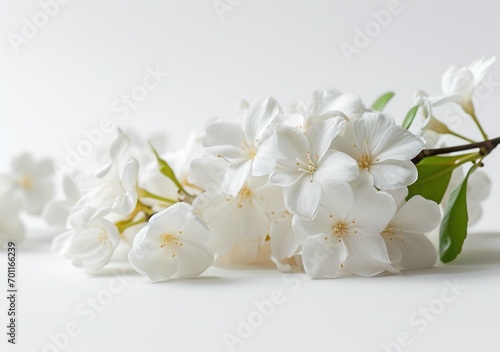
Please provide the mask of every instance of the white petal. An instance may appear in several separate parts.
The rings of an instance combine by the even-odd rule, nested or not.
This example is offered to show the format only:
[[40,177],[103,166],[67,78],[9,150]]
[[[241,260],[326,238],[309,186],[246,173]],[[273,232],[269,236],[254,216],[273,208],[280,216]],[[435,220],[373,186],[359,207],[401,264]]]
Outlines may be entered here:
[[301,243],[300,236],[296,235],[292,228],[292,219],[289,217],[282,219],[278,220],[272,227],[270,235],[270,241],[272,253],[273,257],[279,260],[287,259],[291,257],[296,254],[298,250]]
[[386,160],[381,162],[373,163],[370,167],[369,171],[373,177],[375,186],[379,189],[384,190],[391,190],[410,185],[417,180],[418,174],[416,167],[411,161],[390,160]]
[[306,239],[310,236],[321,234],[328,234],[332,232],[331,228],[333,224],[333,219],[329,216],[333,214],[328,211],[328,210],[321,206],[320,206],[316,215],[313,220],[309,220],[298,216],[294,216],[293,219],[292,224],[294,232],[298,235],[300,243],[304,243]]
[[315,122],[310,126],[306,132],[306,136],[310,146],[311,155],[314,157],[318,157],[318,160],[321,160],[330,146],[333,140],[341,131],[344,121],[341,117],[335,117],[322,121]]
[[409,201],[400,208],[391,222],[390,227],[400,229],[406,232],[419,233],[426,233],[431,231],[436,228],[441,220],[441,213],[438,205],[433,201],[428,200],[418,195],[412,197]]
[[402,127],[400,126],[391,126],[384,134],[381,140],[377,146],[372,152],[372,157],[376,158],[381,161],[389,159],[406,160],[410,160],[416,156],[425,146],[421,139],[416,136]]
[[214,258],[213,252],[206,246],[195,241],[183,240],[183,246],[177,247],[177,255],[176,257],[178,269],[176,275],[178,277],[187,278],[196,277],[200,275],[213,264]]
[[[350,212],[354,202],[354,196],[353,192],[351,188],[348,184],[340,184],[338,185],[333,185],[323,189],[323,194],[322,198],[321,203],[328,211],[332,216],[332,220],[336,222],[341,222],[345,221],[347,217]],[[330,225],[331,227],[331,220]]]
[[356,233],[358,234],[346,236],[344,240],[348,255],[344,263],[344,269],[345,271],[359,276],[370,277],[386,271],[394,271],[391,264],[384,241],[380,235],[374,234]]
[[394,215],[396,208],[393,198],[388,194],[384,192],[377,192],[373,186],[367,186],[354,193],[354,201],[352,209],[348,217],[348,221],[355,221],[355,227],[364,232],[372,234],[380,234],[386,227]]
[[246,138],[250,141],[255,142],[262,137],[264,133],[278,113],[280,108],[276,100],[272,98],[258,99],[246,112],[243,118],[243,128]]
[[255,156],[253,160],[252,170],[251,172],[253,176],[258,176],[269,175],[273,171],[275,167],[276,161],[281,155],[277,145],[277,138],[274,133],[270,138],[265,139],[259,146]]
[[428,268],[433,266],[437,259],[437,252],[431,241],[423,234],[419,233],[402,233],[402,239],[395,237],[392,240],[386,239],[386,242],[393,242],[400,247],[401,255],[401,261],[395,263],[397,268],[405,270],[415,270]]
[[308,150],[310,150],[309,144],[307,139],[301,131],[297,129],[291,127],[278,125],[275,129],[276,136],[277,140],[277,146],[284,158],[291,162],[295,162],[297,158],[306,158]]
[[248,159],[247,160],[243,160],[229,166],[226,172],[224,180],[221,186],[221,191],[234,197],[238,194],[246,180],[250,172],[252,160]]
[[189,182],[206,190],[213,188],[213,186],[218,186],[215,188],[219,188],[222,183],[224,179],[227,167],[223,166],[220,162],[214,160],[206,159],[196,159],[191,162],[190,169],[188,177]]
[[406,198],[408,195],[408,188],[406,187],[402,187],[393,190],[385,191],[388,193],[393,197],[396,205],[396,208],[399,209],[405,204],[406,204]]
[[243,143],[245,139],[242,128],[237,123],[221,122],[216,122],[211,124],[207,128],[205,137],[203,141],[203,145],[207,150],[210,153],[214,155],[221,155],[227,158],[234,159],[241,157],[243,153],[241,149]]
[[177,271],[177,262],[164,248],[160,248],[152,252],[143,253],[133,248],[129,253],[128,258],[130,263],[134,270],[135,270],[143,276],[149,278],[153,281],[162,281],[171,278]]
[[318,209],[321,196],[321,187],[318,182],[311,182],[309,177],[304,176],[292,185],[284,188],[284,199],[286,208],[292,213],[310,219],[314,218]]
[[469,70],[473,73],[474,77],[474,85],[477,87],[481,82],[489,71],[491,67],[495,62],[497,57],[493,56],[492,57],[486,58],[483,57],[482,59],[472,62],[468,67]]
[[356,120],[352,123],[354,136],[355,140],[356,148],[361,148],[366,143],[369,151],[374,151],[384,134],[391,126],[395,125],[394,119],[385,113],[377,113],[371,112],[363,114],[362,118]]
[[350,156],[342,152],[334,150],[329,150],[318,164],[317,169],[313,175],[314,179],[324,186],[332,184],[346,183],[351,181],[358,177],[359,173],[359,167],[356,161]]
[[287,187],[293,184],[298,181],[301,177],[305,175],[305,172],[281,166],[280,166],[270,174],[269,183],[282,187]]
[[305,271],[308,275],[310,277],[314,279],[331,278],[335,277],[347,257],[348,253],[345,246],[344,242],[333,241],[329,236],[321,235],[312,236],[308,237],[305,244],[304,243],[302,258]]
[[464,97],[471,97],[474,87],[474,76],[471,71],[467,68],[463,67],[459,68],[452,66],[443,76],[442,86],[444,94],[457,94]]

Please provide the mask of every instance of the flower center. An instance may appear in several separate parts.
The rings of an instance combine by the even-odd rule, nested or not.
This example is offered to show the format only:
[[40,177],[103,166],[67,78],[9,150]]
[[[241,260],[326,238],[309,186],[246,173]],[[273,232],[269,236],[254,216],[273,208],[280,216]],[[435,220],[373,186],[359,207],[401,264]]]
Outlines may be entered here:
[[[172,257],[176,257],[176,253],[174,253],[174,248],[178,246],[182,246],[184,244],[178,240],[176,234],[172,234],[168,233],[170,234],[162,234],[161,237],[162,243],[160,244],[160,248],[165,248],[165,247],[170,250]],[[183,233],[179,230],[179,234]]]
[[20,178],[18,182],[19,182],[20,186],[26,189],[32,188],[33,182],[31,178],[31,177],[25,175]]
[[349,225],[342,222],[338,223],[334,223],[332,226],[333,234],[336,236],[345,236],[348,234],[349,230],[348,231]]
[[[317,163],[319,156],[315,156],[312,160],[310,151],[307,151],[307,162],[302,161],[298,158],[296,158],[296,164],[298,168],[299,171],[307,173],[312,175],[317,169]],[[312,183],[312,178],[311,181]]]
[[363,168],[369,169],[369,168],[371,164],[371,156],[369,155],[364,155],[366,154],[362,155],[360,161],[357,163]]
[[391,228],[387,227],[382,233],[381,232],[382,236],[386,237],[390,240],[394,240],[392,239],[395,238],[402,240],[400,241],[404,241],[401,231],[399,229]]
[[107,233],[106,229],[102,228],[99,233],[98,237],[98,241],[102,244],[103,244],[107,243],[108,239]]
[[242,208],[244,202],[248,201],[251,205],[252,201],[253,193],[251,189],[246,185],[244,185],[241,189],[237,196],[238,198],[237,206],[240,208]]

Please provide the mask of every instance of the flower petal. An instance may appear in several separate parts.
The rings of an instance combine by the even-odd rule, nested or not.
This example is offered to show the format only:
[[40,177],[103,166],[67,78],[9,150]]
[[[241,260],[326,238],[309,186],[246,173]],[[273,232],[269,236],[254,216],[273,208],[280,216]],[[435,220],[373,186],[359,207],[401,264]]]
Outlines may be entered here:
[[341,267],[342,263],[346,260],[348,253],[344,242],[332,241],[332,239],[322,234],[308,237],[305,244],[304,243],[302,258],[305,271],[309,277],[315,279],[332,278],[336,276]]
[[348,221],[354,221],[357,229],[363,232],[374,234],[380,234],[387,226],[394,215],[396,208],[393,198],[388,194],[384,192],[377,192],[373,186],[366,186],[354,193],[354,201],[352,209],[347,217]]
[[419,195],[414,196],[400,208],[390,223],[390,227],[400,229],[406,232],[419,233],[426,233],[435,229],[441,221],[441,213],[438,205],[433,201],[428,200]]
[[394,271],[391,264],[384,241],[380,235],[376,234],[356,233],[358,234],[346,236],[344,240],[348,255],[344,263],[344,271],[357,275],[366,277],[370,277],[386,271]]
[[356,161],[350,156],[342,152],[334,150],[328,150],[323,159],[318,163],[316,171],[313,175],[314,179],[324,186],[332,184],[347,183],[357,178],[359,174],[359,167]]
[[344,123],[344,119],[340,117],[333,117],[326,120],[320,121],[314,123],[308,128],[306,132],[306,136],[310,146],[310,151],[312,156],[318,158],[318,160],[321,160],[329,148],[333,140],[341,131]]
[[196,277],[200,275],[212,265],[214,260],[214,254],[208,247],[203,245],[198,242],[185,239],[182,246],[177,247],[178,256],[176,256],[178,269],[176,275],[177,277],[186,278]]
[[389,160],[383,161],[371,164],[369,171],[373,177],[375,186],[379,189],[384,190],[393,190],[401,187],[410,185],[416,181],[418,177],[418,173],[416,167],[411,161]]
[[376,147],[372,152],[372,157],[382,161],[389,159],[406,160],[410,160],[416,156],[425,146],[421,139],[416,136],[402,127],[394,125],[390,127],[384,134],[382,138]]
[[228,167],[224,180],[221,186],[221,191],[234,197],[237,195],[246,181],[249,175],[252,164],[252,160],[248,159],[247,160],[243,160],[233,164]]
[[393,242],[400,248],[401,254],[401,261],[395,263],[395,267],[406,270],[414,270],[423,269],[431,267],[436,263],[437,257],[437,251],[432,243],[424,234],[418,233],[403,233],[402,238],[393,237],[393,241],[386,239],[386,242]]
[[314,218],[317,212],[321,196],[321,185],[317,182],[311,182],[310,177],[303,177],[297,181],[284,189],[284,199],[286,208],[292,213],[310,219]]

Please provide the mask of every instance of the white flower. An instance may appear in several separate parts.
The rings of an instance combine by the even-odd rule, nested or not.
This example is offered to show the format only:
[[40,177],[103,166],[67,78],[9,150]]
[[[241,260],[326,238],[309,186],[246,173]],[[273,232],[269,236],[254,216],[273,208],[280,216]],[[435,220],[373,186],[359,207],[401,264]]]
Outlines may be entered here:
[[438,205],[434,202],[426,199],[418,195],[413,197],[406,202],[405,199],[408,194],[408,189],[405,187],[392,194],[398,207],[395,215],[382,233],[392,264],[396,268],[402,270],[412,270],[428,268],[433,266],[437,259],[437,252],[433,244],[425,234],[430,232],[436,228],[439,224],[441,219],[441,213]]
[[331,278],[351,274],[369,277],[386,271],[395,272],[391,264],[384,241],[380,234],[385,229],[395,212],[395,203],[391,196],[384,192],[378,192],[371,186],[366,186],[354,193],[349,185],[344,184],[330,187],[327,194],[323,199],[317,215],[312,221],[294,217],[294,228],[305,240],[302,256],[305,271],[312,278]]
[[19,213],[21,209],[21,203],[19,199],[13,197],[10,193],[2,192],[0,204],[0,245],[12,240],[18,243],[22,242],[25,237],[25,229],[23,224],[19,217]]
[[433,97],[432,101],[434,105],[440,105],[449,102],[454,102],[462,106],[463,109],[468,113],[473,113],[474,111],[472,100],[476,89],[481,83],[495,61],[495,57],[484,58],[484,57],[479,60],[474,61],[468,67],[451,66],[444,74],[442,78],[442,90],[444,94],[443,96]]
[[206,244],[210,237],[210,231],[202,221],[194,214],[192,206],[185,203],[177,203],[172,206],[154,215],[146,226],[137,235],[134,240],[133,247],[129,253],[129,261],[133,268],[142,275],[149,278],[153,281],[160,281],[168,279],[173,276],[185,278],[195,277],[200,275],[213,264],[214,255]]
[[269,137],[268,128],[271,123],[276,117],[281,109],[278,104],[273,98],[267,98],[258,100],[244,112],[242,126],[236,123],[222,122],[217,122],[208,126],[205,138],[203,144],[209,153],[222,158],[228,162],[229,166],[222,187],[223,192],[233,196],[236,196],[245,182],[248,175],[259,176],[254,169],[253,162],[259,153],[259,146],[265,139]]
[[65,174],[62,181],[62,188],[65,199],[60,200],[53,200],[47,203],[43,211],[42,216],[49,226],[64,226],[71,212],[72,207],[77,203],[81,196],[79,184],[83,176],[79,173]]
[[310,100],[307,105],[301,101],[294,103],[282,118],[283,124],[289,126],[297,128],[305,132],[316,122],[339,116],[347,118],[349,120],[354,120],[360,117],[366,110],[361,100],[358,96],[351,94],[344,94],[333,88],[325,89],[314,91]]
[[112,145],[110,150],[110,154],[112,161],[99,171],[92,175],[82,182],[83,195],[74,208],[79,209],[85,207],[90,207],[101,210],[105,209],[121,215],[127,215],[131,213],[136,206],[138,197],[137,190],[137,186],[139,163],[134,159],[124,160],[125,152],[128,145],[128,137],[119,130],[119,136]]
[[55,252],[64,256],[72,258],[72,262],[74,266],[84,268],[93,271],[103,268],[109,261],[120,240],[119,232],[115,225],[103,218],[103,213],[91,208],[85,208],[80,211],[77,216],[71,217],[73,228],[58,236],[53,240],[52,247]]
[[[207,160],[195,160],[192,164],[192,170],[190,176],[190,181],[206,190],[194,200],[193,205],[200,216],[212,231],[211,248],[218,254],[228,253],[234,245],[243,240],[248,240],[247,244],[255,244],[254,252],[258,253],[258,248],[268,235],[272,214],[284,211],[283,197],[281,189],[268,184],[265,177],[249,177],[238,194],[234,197],[219,193],[219,187],[225,168],[215,161]],[[247,247],[246,252],[251,251]]]
[[302,261],[300,255],[302,248],[302,237],[295,232],[292,225],[294,216],[286,211],[280,218],[271,225],[270,236],[271,258],[281,272],[292,272],[296,269],[301,268],[301,263]]
[[359,167],[360,175],[359,184],[367,183],[375,185],[378,189],[391,190],[410,185],[417,180],[417,169],[411,161],[425,146],[421,139],[402,127],[395,125],[393,118],[386,114],[380,113],[365,113],[363,117],[353,122],[348,135],[333,140],[332,147],[344,152],[356,160]]
[[312,99],[307,108],[305,119],[304,130],[307,130],[314,122],[341,115],[347,117],[348,120],[354,120],[362,116],[365,111],[365,108],[360,98],[353,94],[348,94],[342,93],[335,89],[331,88],[318,90],[313,93]]
[[28,213],[34,215],[39,215],[42,211],[44,206],[51,198],[54,194],[54,186],[52,180],[52,176],[54,172],[53,161],[46,159],[38,160],[34,160],[30,154],[25,153],[18,156],[11,161],[13,173],[0,176],[0,188],[9,190],[13,195],[21,200],[22,209]]
[[343,118],[335,117],[323,121],[315,122],[305,134],[299,130],[288,126],[276,126],[275,130],[277,146],[280,156],[276,161],[276,168],[270,176],[269,181],[270,183],[284,188],[284,200],[286,207],[290,212],[310,219],[314,217],[317,211],[324,187],[331,185],[351,181],[357,177],[359,172],[355,160],[345,154],[335,150],[329,150],[332,140],[340,133],[343,122]]

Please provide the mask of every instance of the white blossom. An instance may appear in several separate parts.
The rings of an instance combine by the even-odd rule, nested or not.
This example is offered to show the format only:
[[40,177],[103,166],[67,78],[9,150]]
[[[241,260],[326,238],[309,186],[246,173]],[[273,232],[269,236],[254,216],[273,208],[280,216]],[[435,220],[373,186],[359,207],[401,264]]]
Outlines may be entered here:
[[168,279],[174,276],[182,278],[189,278],[199,276],[213,264],[214,256],[207,243],[210,237],[210,231],[204,223],[194,214],[192,206],[185,203],[177,203],[172,206],[154,215],[143,229],[137,235],[134,240],[133,247],[129,253],[129,261],[133,268],[142,275],[149,278],[153,281],[160,281]]
[[237,195],[233,197],[220,192],[220,185],[225,173],[225,167],[216,161],[206,160],[195,160],[192,164],[190,181],[206,190],[194,200],[193,205],[199,215],[206,223],[212,232],[212,238],[209,244],[216,254],[228,253],[238,243],[243,240],[248,240],[247,246],[252,243],[257,254],[259,245],[268,237],[272,214],[284,211],[283,197],[281,189],[268,184],[265,177],[249,177]]
[[428,268],[433,266],[437,259],[437,252],[434,246],[430,240],[425,234],[430,232],[438,226],[441,219],[441,213],[438,205],[433,201],[428,200],[418,195],[414,196],[406,202],[405,199],[408,194],[408,189],[405,187],[393,193],[397,207],[397,211],[393,218],[383,231],[382,236],[386,244],[390,259],[394,267],[401,270],[412,270]]
[[380,234],[385,229],[395,212],[395,204],[393,198],[385,192],[378,192],[371,186],[366,186],[355,192],[346,184],[328,187],[329,197],[324,197],[316,217],[310,221],[295,216],[293,226],[305,241],[302,253],[302,259],[306,273],[312,278],[331,278],[346,275],[373,276],[385,271],[396,272],[391,264],[384,241]]
[[119,130],[119,135],[110,148],[111,161],[100,170],[90,176],[82,182],[82,196],[73,209],[89,207],[97,209],[111,211],[121,215],[127,215],[132,212],[136,205],[138,197],[137,188],[139,165],[135,158],[127,159],[126,150],[128,146],[128,137]]
[[12,193],[14,197],[20,198],[22,210],[33,215],[40,215],[46,203],[53,197],[55,189],[52,179],[54,171],[53,162],[48,159],[35,160],[30,154],[24,153],[11,160],[12,173],[6,174],[0,176],[0,189],[5,189]]
[[357,177],[359,172],[355,160],[343,153],[329,148],[334,138],[340,133],[343,123],[343,118],[335,117],[323,121],[315,122],[305,134],[299,130],[288,126],[276,126],[275,130],[277,146],[280,156],[276,161],[276,168],[269,177],[270,183],[284,188],[284,200],[286,208],[292,213],[310,219],[314,217],[317,211],[321,197],[324,193],[324,188],[329,185],[351,181]]
[[360,177],[357,181],[359,185],[371,184],[381,190],[390,190],[410,185],[417,180],[417,169],[411,161],[425,146],[421,139],[400,126],[396,125],[392,117],[383,113],[365,113],[362,117],[354,121],[346,134],[335,139],[332,143],[332,147],[346,153],[356,160],[359,168]]
[[72,228],[53,239],[52,247],[53,251],[66,257],[72,258],[72,262],[74,266],[93,271],[103,268],[109,261],[120,240],[119,232],[116,226],[104,218],[104,212],[91,208],[84,208],[71,218],[71,222]]
[[434,105],[440,105],[449,102],[454,102],[460,105],[468,113],[474,113],[473,101],[473,97],[476,90],[483,80],[493,64],[496,60],[495,56],[487,58],[483,57],[481,59],[474,61],[466,67],[462,67],[453,65],[445,72],[442,78],[442,90],[444,95],[433,97],[431,100]]
[[238,194],[249,175],[257,176],[257,172],[254,168],[254,160],[259,154],[259,146],[264,140],[270,136],[268,128],[271,123],[277,116],[280,110],[278,103],[273,98],[267,98],[258,100],[250,107],[244,111],[242,126],[236,123],[224,122],[216,122],[208,126],[206,135],[203,144],[209,153],[224,159],[229,165],[223,182],[221,187],[223,192],[233,196]]

